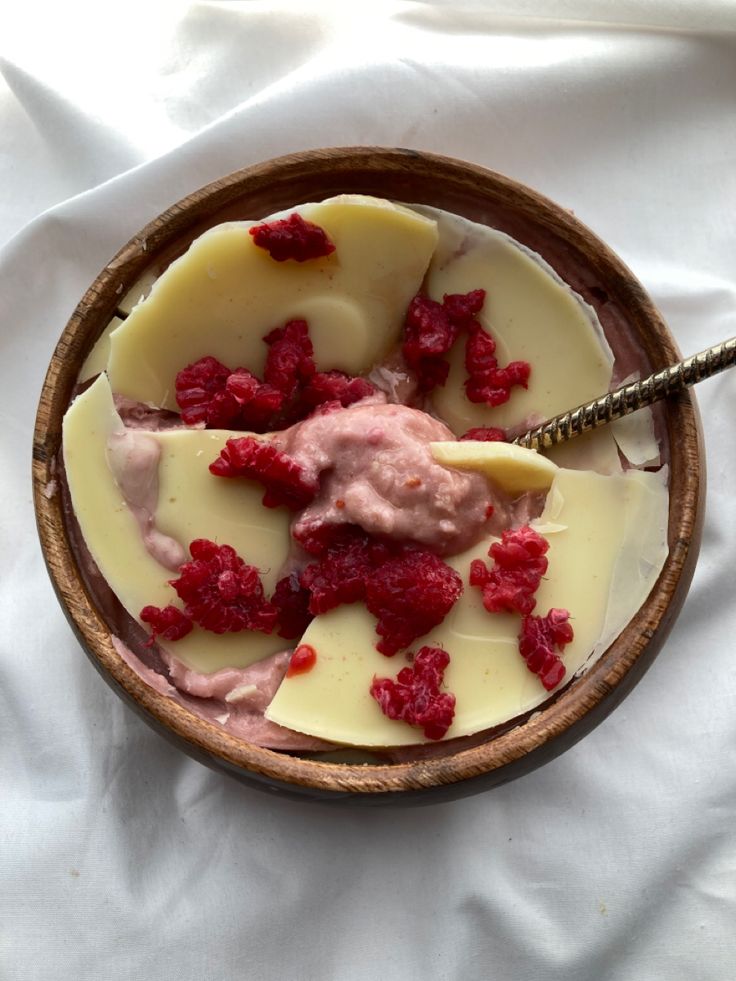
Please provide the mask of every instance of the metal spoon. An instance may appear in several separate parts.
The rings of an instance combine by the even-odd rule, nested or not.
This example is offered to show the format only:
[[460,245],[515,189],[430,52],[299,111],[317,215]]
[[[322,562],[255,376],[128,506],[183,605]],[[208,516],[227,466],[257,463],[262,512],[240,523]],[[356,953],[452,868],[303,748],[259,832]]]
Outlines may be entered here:
[[736,364],[736,336],[634,383],[624,385],[591,401],[557,416],[515,438],[512,442],[523,447],[540,450],[546,449],[611,422],[668,396],[679,392]]

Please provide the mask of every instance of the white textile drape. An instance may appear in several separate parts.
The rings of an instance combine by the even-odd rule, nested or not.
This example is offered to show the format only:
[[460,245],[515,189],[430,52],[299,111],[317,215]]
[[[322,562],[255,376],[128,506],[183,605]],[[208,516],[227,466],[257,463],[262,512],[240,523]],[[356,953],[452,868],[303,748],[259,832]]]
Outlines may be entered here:
[[31,1],[0,8],[0,496],[3,513],[0,532],[0,977],[30,981],[114,981],[254,978],[353,981],[451,979],[731,979],[736,969],[736,563],[736,376],[728,373],[698,386],[709,462],[707,513],[701,558],[684,611],[650,673],[610,719],[563,757],[519,781],[468,800],[418,809],[344,809],[272,798],[205,769],[167,745],[117,699],[88,664],[55,601],[35,537],[30,482],[31,431],[41,382],[56,340],[83,290],[117,249],[158,212],[211,179],[278,154],[318,146],[365,144],[416,147],[472,160],[525,182],[573,210],[631,265],[662,310],[684,354],[736,334],[736,8],[730,0],[597,0],[298,2],[47,4]]

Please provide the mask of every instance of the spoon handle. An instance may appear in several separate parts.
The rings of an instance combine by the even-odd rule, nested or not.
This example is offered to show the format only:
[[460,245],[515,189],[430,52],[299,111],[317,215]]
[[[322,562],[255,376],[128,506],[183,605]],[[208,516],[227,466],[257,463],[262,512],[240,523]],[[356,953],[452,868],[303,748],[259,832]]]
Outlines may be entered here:
[[541,450],[569,440],[583,433],[609,423],[672,394],[679,392],[736,364],[736,336],[634,383],[624,385],[615,390],[565,413],[559,415],[517,437],[512,443],[527,448]]

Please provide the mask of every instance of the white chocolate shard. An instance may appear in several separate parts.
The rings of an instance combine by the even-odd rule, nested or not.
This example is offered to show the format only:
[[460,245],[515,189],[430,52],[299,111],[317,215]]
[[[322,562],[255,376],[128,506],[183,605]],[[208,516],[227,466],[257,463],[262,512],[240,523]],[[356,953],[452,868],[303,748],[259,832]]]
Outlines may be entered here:
[[352,195],[298,207],[296,211],[325,230],[337,249],[329,256],[304,262],[273,260],[265,250],[256,246],[248,230],[254,222],[229,222],[205,231],[155,282],[147,299],[136,306],[112,338],[108,372],[114,393],[165,408],[176,409],[174,385],[178,370],[208,354],[232,368],[243,366],[261,376],[267,349],[262,337],[293,318],[308,320],[318,370],[340,369],[352,374],[367,373],[398,341],[409,301],[418,291],[437,242],[437,223],[405,208],[371,198]]
[[429,445],[434,459],[443,466],[480,472],[514,498],[522,493],[548,490],[559,467],[536,451],[503,442],[488,442],[467,440],[456,442],[435,442]]
[[444,294],[464,293],[481,288],[486,290],[485,304],[478,319],[497,341],[497,357],[501,367],[513,360],[526,360],[532,366],[528,389],[515,387],[508,402],[496,407],[471,403],[464,394],[464,344],[461,337],[449,356],[450,372],[446,385],[435,390],[433,401],[439,415],[458,435],[474,427],[525,428],[524,421],[530,418],[548,418],[600,395],[609,388],[614,360],[593,310],[561,280],[548,264],[502,232],[424,207],[422,212],[437,217],[441,239],[426,278],[430,297],[440,301]]
[[257,694],[259,690],[255,684],[242,684],[234,688],[224,696],[227,703],[234,703],[246,700]]
[[117,308],[122,313],[128,315],[136,305],[146,298],[150,292],[153,285],[157,278],[157,274],[152,269],[144,273],[133,285],[122,298]]
[[604,475],[620,474],[623,470],[618,445],[611,431],[611,426],[605,426],[599,429],[588,432],[545,450],[545,456],[560,467],[577,470],[591,470]]
[[611,425],[612,434],[622,453],[631,464],[637,467],[658,466],[660,462],[660,451],[658,442],[655,435],[653,414],[650,407],[645,407],[631,414],[614,421]]
[[110,334],[124,322],[117,316],[112,319],[98,339],[82,365],[77,380],[80,384],[94,377],[105,370],[109,357],[110,345]]

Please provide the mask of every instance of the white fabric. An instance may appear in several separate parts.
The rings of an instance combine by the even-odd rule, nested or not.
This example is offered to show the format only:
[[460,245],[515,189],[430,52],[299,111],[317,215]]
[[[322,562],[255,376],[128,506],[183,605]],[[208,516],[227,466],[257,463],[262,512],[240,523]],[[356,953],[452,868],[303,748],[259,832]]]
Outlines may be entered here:
[[342,144],[420,147],[465,158],[520,179],[572,209],[625,259],[659,304],[685,354],[734,334],[736,295],[736,12],[730,0],[443,2],[255,2],[199,4],[5,4],[0,15],[0,305],[2,396],[0,635],[2,803],[0,810],[0,976],[29,981],[159,979],[536,979],[731,979],[736,961],[736,700],[734,576],[736,545],[735,372],[699,385],[709,468],[708,507],[700,561],[684,611],[650,673],[606,722],[567,754],[525,778],[471,799],[416,810],[339,808],[271,798],[196,764],[164,742],[117,699],[86,661],[54,598],[35,537],[30,486],[30,444],[37,398],[50,354],[75,303],[106,261],[141,226],[184,194],[232,170],[292,150]]

